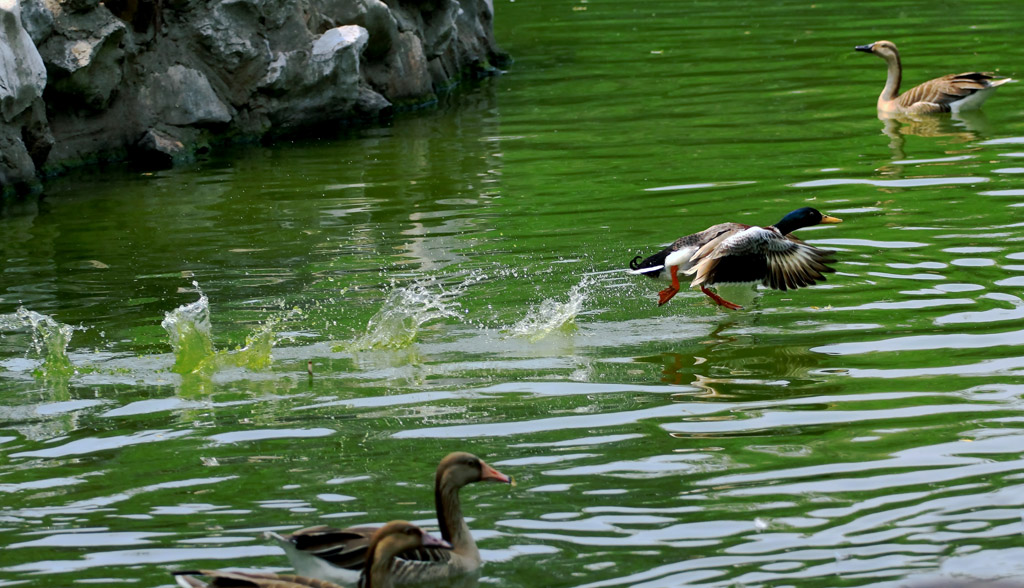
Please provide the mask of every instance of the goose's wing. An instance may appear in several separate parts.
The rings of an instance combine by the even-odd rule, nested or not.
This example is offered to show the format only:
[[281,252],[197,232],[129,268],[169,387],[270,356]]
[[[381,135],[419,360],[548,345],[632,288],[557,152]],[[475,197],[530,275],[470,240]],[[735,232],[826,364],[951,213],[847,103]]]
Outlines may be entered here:
[[835,272],[825,264],[835,261],[830,257],[834,252],[813,247],[793,237],[783,236],[774,228],[750,227],[743,231],[723,236],[704,245],[693,255],[694,266],[685,273],[694,275],[692,286],[722,282],[760,282],[772,288],[782,290],[793,289],[813,284],[818,280],[824,280],[824,273]]
[[[465,572],[463,563],[451,549],[424,547],[404,551],[397,555],[391,564],[390,574],[393,582],[398,586],[425,584],[433,585],[444,582]],[[365,570],[359,579],[358,588],[366,588]]]
[[324,560],[335,566],[357,571],[363,567],[371,537],[378,527],[353,527],[341,529],[325,526],[315,526],[298,530],[288,535],[274,537],[279,541],[290,543],[295,550]]
[[920,113],[927,113],[950,112],[952,103],[963,99],[975,93],[1002,84],[1002,80],[993,83],[995,79],[992,74],[980,72],[968,72],[959,74],[951,74],[925,82],[901,94],[895,101],[900,107]]
[[[235,572],[223,570],[192,570],[173,572],[177,583],[184,588],[340,588],[337,584],[317,579],[285,574]],[[201,576],[207,578],[206,582],[197,578]]]
[[[285,536],[269,534],[280,542],[287,542],[295,550],[308,557],[315,557],[337,567],[353,571],[357,573],[365,567],[365,561],[371,537],[379,529],[375,527],[353,527],[342,529],[325,526],[315,526],[302,529]],[[448,565],[453,553],[450,549],[427,547],[422,547],[404,551],[396,557],[396,564],[400,568],[409,562],[432,565]]]
[[434,565],[447,565],[451,563],[455,553],[452,549],[433,547],[419,547],[401,552],[397,557],[397,561],[399,565],[404,565],[404,562],[415,562]]

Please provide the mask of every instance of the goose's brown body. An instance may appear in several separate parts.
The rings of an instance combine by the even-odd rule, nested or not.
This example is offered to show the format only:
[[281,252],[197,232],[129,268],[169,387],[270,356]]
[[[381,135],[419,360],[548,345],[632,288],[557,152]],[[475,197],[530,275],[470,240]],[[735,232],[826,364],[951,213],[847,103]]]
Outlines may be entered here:
[[885,60],[888,66],[887,81],[877,101],[878,112],[885,114],[920,114],[967,111],[979,108],[982,104],[996,88],[1012,80],[1008,78],[996,78],[992,73],[972,72],[946,75],[923,83],[899,95],[902,73],[902,69],[899,52],[893,42],[882,40],[868,45],[856,46],[855,50],[874,54]]
[[[512,482],[511,478],[497,471],[475,456],[461,451],[445,456],[438,466],[435,476],[435,504],[440,532],[444,540],[451,544],[451,549],[421,548],[404,553],[392,562],[395,585],[411,585],[428,581],[440,581],[476,572],[481,564],[480,554],[462,513],[458,492],[463,486],[480,481]],[[289,535],[270,534],[285,550],[294,567],[303,576],[319,578],[347,586],[354,585],[366,559],[366,551],[376,527],[354,527],[339,529],[323,526],[316,526],[299,530]]]
[[[378,529],[373,535],[366,551],[366,562],[358,584],[360,588],[393,588],[397,585],[394,573],[394,559],[402,552],[419,548],[451,549],[447,542],[432,537],[418,527],[405,521],[393,521]],[[173,573],[177,582],[183,588],[343,588],[333,582],[297,575],[238,572],[219,570],[193,570]]]

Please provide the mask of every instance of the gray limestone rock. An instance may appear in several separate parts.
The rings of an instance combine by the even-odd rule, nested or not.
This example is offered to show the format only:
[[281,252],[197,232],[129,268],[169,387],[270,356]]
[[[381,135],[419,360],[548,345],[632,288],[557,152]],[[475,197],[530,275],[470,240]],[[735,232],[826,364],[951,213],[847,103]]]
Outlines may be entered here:
[[188,151],[183,141],[168,131],[152,128],[146,131],[136,144],[133,156],[135,162],[150,168],[168,168],[180,161],[187,159]]
[[317,129],[322,125],[385,116],[397,108],[423,105],[463,78],[494,70],[495,61],[504,59],[493,38],[493,0],[0,0],[0,190],[33,182],[42,168],[52,171],[96,161],[129,158],[162,168],[195,154],[197,145]]
[[229,122],[232,116],[228,106],[223,103],[213,89],[208,79],[202,72],[179,65],[174,65],[161,74],[150,76],[140,93],[140,104],[156,120],[177,126],[198,126]]
[[241,0],[227,0],[214,3],[212,9],[198,8],[188,14],[193,18],[191,25],[198,34],[201,43],[215,61],[212,65],[221,67],[228,72],[232,72],[247,62],[269,57],[269,48],[264,36],[260,34],[261,24],[260,2]]
[[263,107],[276,125],[302,126],[319,115],[328,117],[351,110],[359,97],[360,58],[368,40],[368,32],[357,24],[330,29],[316,39],[308,49],[300,50],[279,54],[271,64],[260,86],[268,97]]
[[44,0],[20,0],[22,24],[36,46],[43,42],[52,32],[54,24],[54,15],[50,8]]
[[309,24],[321,32],[334,27],[352,24],[362,26],[368,32],[368,43],[364,55],[369,59],[379,59],[386,55],[396,43],[398,32],[398,23],[389,6],[380,0],[314,0],[313,4],[317,9],[317,20]]
[[47,79],[46,71],[41,57],[28,33],[21,24],[19,4],[11,0],[0,0],[0,113],[5,121],[9,122],[32,105],[34,101],[42,97]]
[[127,31],[126,25],[104,9],[80,15],[65,13],[58,14],[54,26],[54,32],[39,49],[50,76],[49,87],[58,96],[62,106],[96,111],[106,108],[122,81],[125,52],[120,44]]
[[13,0],[0,0],[0,193],[15,187],[21,189],[36,182],[37,160],[45,160],[53,140],[46,122],[42,98],[47,79],[46,71],[41,57],[28,33],[22,25],[20,6]]

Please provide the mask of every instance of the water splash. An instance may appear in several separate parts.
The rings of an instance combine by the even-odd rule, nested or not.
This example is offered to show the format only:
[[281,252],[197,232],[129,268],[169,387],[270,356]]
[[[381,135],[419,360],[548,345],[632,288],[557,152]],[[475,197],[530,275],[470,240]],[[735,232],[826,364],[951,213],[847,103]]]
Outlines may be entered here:
[[232,367],[243,368],[251,370],[262,370],[268,368],[272,362],[272,350],[277,340],[277,327],[280,322],[302,313],[297,308],[271,316],[248,335],[243,346],[233,350],[216,351],[201,361],[192,371],[195,373],[210,374],[224,368]]
[[19,306],[14,314],[0,315],[0,330],[18,330],[29,327],[32,338],[32,348],[42,359],[42,363],[35,375],[47,381],[66,381],[76,372],[66,352],[75,328],[57,321],[51,317]]
[[527,316],[508,328],[508,332],[513,336],[526,338],[531,341],[537,341],[556,331],[562,331],[574,327],[574,320],[581,311],[588,297],[590,288],[593,283],[591,279],[585,278],[579,283],[570,289],[567,301],[563,302],[550,298],[542,301],[539,307],[530,310]]
[[199,300],[179,307],[166,313],[161,325],[169,335],[169,341],[175,356],[173,371],[180,374],[192,373],[203,362],[214,355],[214,349],[211,332],[209,300],[199,287],[198,283],[194,281],[193,285],[200,296]]
[[434,277],[425,278],[401,287],[393,287],[382,307],[368,322],[365,333],[343,347],[349,351],[355,352],[376,349],[403,349],[414,342],[421,327],[429,321],[444,318],[461,318],[461,306],[457,299],[463,294],[468,287],[487,278],[482,274],[472,274],[453,286],[447,287]]
[[167,333],[176,360],[171,371],[181,374],[211,374],[226,367],[237,367],[255,370],[267,369],[272,361],[272,349],[276,341],[276,331],[279,323],[299,313],[297,308],[271,316],[246,337],[245,345],[237,349],[217,351],[213,345],[209,300],[199,287],[198,283],[192,282],[200,296],[197,301],[181,306],[166,314],[161,324]]

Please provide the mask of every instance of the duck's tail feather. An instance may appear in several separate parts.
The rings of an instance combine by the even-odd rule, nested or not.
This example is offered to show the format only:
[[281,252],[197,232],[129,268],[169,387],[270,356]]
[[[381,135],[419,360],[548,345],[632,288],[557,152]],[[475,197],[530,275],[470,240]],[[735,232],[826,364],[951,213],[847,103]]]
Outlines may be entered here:
[[638,255],[630,261],[629,266],[632,274],[646,274],[653,278],[657,278],[659,273],[665,266],[664,264],[665,260],[671,252],[669,248],[641,260],[641,255]]

